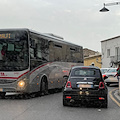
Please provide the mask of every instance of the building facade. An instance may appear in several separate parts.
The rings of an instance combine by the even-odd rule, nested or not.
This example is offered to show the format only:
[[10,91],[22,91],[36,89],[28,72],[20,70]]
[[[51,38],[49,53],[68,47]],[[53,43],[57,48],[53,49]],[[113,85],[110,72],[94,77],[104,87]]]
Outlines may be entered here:
[[101,55],[91,55],[93,56],[85,57],[84,60],[84,65],[86,66],[90,66],[90,65],[94,64],[94,66],[101,68],[101,62],[102,64],[101,59]]
[[84,57],[89,57],[89,56],[97,54],[98,52],[91,50],[87,48],[84,48],[83,51]]
[[112,38],[101,41],[101,45],[102,55],[102,68],[111,67],[117,67],[118,64],[120,64],[120,36],[118,36],[113,38]]
[[101,54],[98,52],[85,48],[83,49],[84,57],[84,66],[89,66],[93,64],[94,64],[94,66],[101,68]]

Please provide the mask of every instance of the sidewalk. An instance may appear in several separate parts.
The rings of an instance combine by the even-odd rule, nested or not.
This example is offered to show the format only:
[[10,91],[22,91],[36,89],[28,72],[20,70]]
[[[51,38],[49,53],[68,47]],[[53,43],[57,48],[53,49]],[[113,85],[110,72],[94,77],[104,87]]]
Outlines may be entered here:
[[112,92],[111,90],[109,94],[111,99],[120,107],[120,95],[118,95],[118,88],[115,89],[112,90]]

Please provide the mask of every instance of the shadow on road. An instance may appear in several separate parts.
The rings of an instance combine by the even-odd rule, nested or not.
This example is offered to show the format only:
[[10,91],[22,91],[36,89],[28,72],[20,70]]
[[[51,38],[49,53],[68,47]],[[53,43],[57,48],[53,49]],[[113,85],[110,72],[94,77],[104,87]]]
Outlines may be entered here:
[[0,99],[4,100],[2,99],[15,99],[22,100],[20,99],[25,100],[35,98],[44,96],[52,94],[54,94],[62,92],[62,89],[52,89],[48,91],[48,94],[44,94],[40,95],[38,92],[30,94],[10,94],[5,96],[5,98],[1,98],[0,96]]

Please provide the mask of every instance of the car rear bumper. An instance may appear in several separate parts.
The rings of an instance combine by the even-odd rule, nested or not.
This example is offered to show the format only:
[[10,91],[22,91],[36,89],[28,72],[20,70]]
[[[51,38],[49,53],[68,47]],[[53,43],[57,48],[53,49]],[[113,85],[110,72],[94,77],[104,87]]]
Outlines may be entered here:
[[102,100],[102,101],[106,99],[106,95],[93,96],[92,94],[92,96],[88,95],[63,95],[63,98],[67,100],[72,100],[70,99],[77,101],[86,101],[84,100],[89,101],[98,101]]
[[65,99],[69,101],[71,100],[78,101],[104,101],[108,98],[106,98],[107,96],[107,92],[105,91],[97,91],[99,92],[94,91],[90,92],[92,91],[79,91],[75,92],[71,91],[73,92],[64,91],[63,94],[63,99]]

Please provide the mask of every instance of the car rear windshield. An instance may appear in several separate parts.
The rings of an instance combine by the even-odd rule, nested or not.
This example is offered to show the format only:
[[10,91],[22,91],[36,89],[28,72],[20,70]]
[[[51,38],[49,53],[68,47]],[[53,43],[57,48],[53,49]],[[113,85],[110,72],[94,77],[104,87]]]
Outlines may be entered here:
[[90,77],[100,77],[100,70],[99,69],[87,68],[82,69],[84,68],[76,68],[71,71],[71,76],[79,76],[83,77],[81,76],[85,77],[83,76]]
[[116,70],[118,69],[110,69],[106,72],[108,73],[112,73],[117,72]]
[[105,68],[101,69],[103,68],[100,69],[102,74],[106,73],[109,69],[103,69]]

